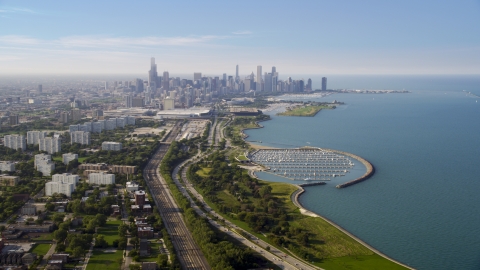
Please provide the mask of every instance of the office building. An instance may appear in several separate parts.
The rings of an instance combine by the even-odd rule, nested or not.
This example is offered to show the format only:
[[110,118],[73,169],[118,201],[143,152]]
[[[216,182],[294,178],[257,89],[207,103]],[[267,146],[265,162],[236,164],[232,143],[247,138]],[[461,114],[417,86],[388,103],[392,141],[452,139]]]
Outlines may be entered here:
[[272,92],[272,73],[265,73],[264,78],[264,91],[267,92]]
[[71,144],[76,143],[87,145],[91,144],[90,143],[90,132],[79,131],[75,131],[70,133],[71,139]]
[[144,107],[145,104],[144,99],[143,97],[133,97],[132,100],[132,106],[130,107]]
[[194,75],[194,81],[198,81],[201,80],[202,74],[201,72],[195,72]]
[[137,78],[136,80],[135,78],[135,89],[137,93],[143,92],[144,90],[144,81],[141,79]]
[[125,107],[129,108],[133,107],[133,99],[132,95],[127,95],[125,96],[124,97]]
[[66,165],[67,165],[72,161],[76,159],[78,159],[78,154],[70,153],[66,153],[62,155],[62,162]]
[[260,66],[257,66],[257,70],[256,85],[256,91],[262,91],[262,66],[258,65]]
[[113,174],[108,174],[104,172],[99,172],[101,173],[90,173],[89,176],[89,184],[94,185],[92,184],[99,185],[104,185],[115,184],[115,175]]
[[51,155],[43,154],[37,154],[39,155],[35,155],[34,163],[34,167],[35,169],[43,174],[43,176],[50,176],[52,171],[55,169],[55,165],[52,161],[51,159]]
[[39,84],[38,87],[38,92],[40,95],[43,91],[43,87],[42,84]]
[[309,78],[307,82],[306,89],[308,91],[312,91],[312,80]]
[[19,116],[17,115],[10,115],[9,118],[9,125],[18,125],[19,123]]
[[67,197],[71,197],[72,192],[74,192],[74,185],[70,183],[60,182],[47,182],[45,185],[45,195],[47,196],[51,196],[56,193],[59,194],[63,194],[67,196]]
[[239,74],[239,66],[237,63],[236,68],[236,75],[235,80],[237,83],[240,79]]
[[149,72],[149,76],[148,85],[152,91],[156,91],[157,87],[158,77],[157,69],[157,65],[155,63],[155,59],[153,56],[151,59],[151,68]]
[[27,134],[27,144],[32,144],[34,145],[39,144],[39,139],[43,139],[47,136],[47,132],[43,131],[28,131]]
[[327,89],[327,79],[326,77],[322,77],[322,91],[326,91]]
[[15,163],[14,163],[10,161],[0,161],[0,171],[5,172],[11,172],[15,171]]
[[118,142],[103,142],[102,145],[102,150],[111,151],[120,151],[122,148],[122,144]]
[[69,173],[65,173],[61,174],[56,174],[52,175],[52,182],[58,182],[69,183],[74,185],[74,190],[80,179],[78,175],[73,175]]
[[61,152],[61,139],[57,137],[46,137],[48,138],[39,139],[39,151],[45,151],[49,153],[49,154],[53,154],[59,152]]
[[170,90],[170,87],[169,72],[167,71],[166,70],[163,74],[162,80],[163,84],[163,91],[165,92]]
[[15,150],[22,150],[22,151],[26,150],[26,141],[25,136],[21,135],[8,135],[4,136],[4,146]]
[[175,109],[175,100],[172,98],[165,98],[164,101],[164,110],[171,110]]

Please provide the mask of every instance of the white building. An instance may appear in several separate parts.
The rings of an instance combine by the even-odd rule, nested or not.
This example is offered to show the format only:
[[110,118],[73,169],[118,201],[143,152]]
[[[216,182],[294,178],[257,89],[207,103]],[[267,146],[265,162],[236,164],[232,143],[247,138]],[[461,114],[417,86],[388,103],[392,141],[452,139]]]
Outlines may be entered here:
[[50,176],[52,171],[55,169],[55,165],[52,161],[51,159],[51,155],[41,154],[37,154],[39,155],[35,155],[34,163],[34,167],[37,171],[42,172],[43,176]]
[[39,151],[45,151],[49,153],[49,154],[53,154],[59,152],[61,152],[61,139],[57,137],[51,138],[53,137],[46,137],[48,138],[39,139]]
[[78,159],[78,154],[68,153],[62,155],[62,160],[65,165],[67,165],[73,160]]
[[45,195],[47,196],[51,196],[55,193],[61,194],[65,194],[67,197],[71,197],[71,195],[74,190],[74,185],[70,183],[60,182],[47,182],[45,185]]
[[102,150],[113,151],[120,151],[122,148],[122,143],[116,142],[103,142],[102,145]]
[[108,119],[106,120],[105,121],[105,129],[108,130],[112,130],[116,129],[117,125],[116,124],[116,119]]
[[5,172],[11,172],[15,171],[15,164],[13,162],[7,161],[0,161],[0,171]]
[[92,184],[100,185],[104,185],[115,184],[115,175],[113,174],[108,174],[104,172],[99,172],[101,173],[90,173],[89,176],[89,184],[94,185]]
[[89,132],[81,131],[75,131],[70,133],[71,139],[71,144],[76,143],[78,143],[88,145],[90,144],[90,134]]
[[36,145],[34,144],[39,144],[39,139],[43,139],[47,136],[47,132],[43,131],[28,131],[27,134],[27,144],[31,144]]
[[73,175],[69,173],[65,173],[61,174],[54,174],[52,177],[52,182],[60,182],[69,183],[74,185],[74,190],[80,179],[78,175]]
[[126,190],[130,192],[138,191],[139,189],[139,185],[135,182],[127,182],[126,185]]
[[21,135],[8,135],[4,136],[4,145],[5,147],[17,150],[19,149],[24,151],[25,149],[26,151],[26,143],[25,136]]

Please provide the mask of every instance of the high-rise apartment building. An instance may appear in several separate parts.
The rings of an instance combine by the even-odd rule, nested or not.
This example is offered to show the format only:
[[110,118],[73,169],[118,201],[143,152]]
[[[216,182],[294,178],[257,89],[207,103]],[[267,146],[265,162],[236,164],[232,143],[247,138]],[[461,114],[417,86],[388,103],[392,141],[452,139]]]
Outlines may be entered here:
[[4,146],[15,150],[22,150],[22,151],[26,150],[26,141],[25,136],[21,135],[8,135],[4,136]]
[[18,125],[19,123],[19,116],[17,115],[10,115],[9,118],[9,124],[12,125]]
[[102,145],[102,150],[111,151],[120,151],[122,148],[122,143],[118,142],[103,142]]
[[47,132],[43,131],[28,131],[27,134],[27,144],[32,144],[34,145],[39,144],[39,139],[43,139],[47,136]]
[[64,111],[60,113],[60,121],[63,123],[68,123],[70,119],[70,114],[68,112]]
[[132,100],[132,106],[130,107],[144,107],[145,104],[144,99],[143,97],[133,97]]
[[0,161],[0,171],[5,172],[11,172],[15,171],[15,163],[14,163],[10,161]]
[[39,154],[34,156],[34,167],[37,171],[41,172],[43,176],[49,176],[54,169],[55,171],[55,165],[53,161],[52,163],[51,156],[52,155],[43,154]]
[[66,165],[67,165],[72,161],[76,159],[78,159],[78,154],[70,153],[66,153],[62,155],[62,162]]
[[115,175],[113,174],[108,174],[104,172],[99,172],[101,173],[90,173],[89,176],[89,184],[102,185],[104,185],[115,184]]
[[61,139],[57,137],[46,137],[48,138],[39,139],[39,151],[45,151],[49,153],[49,154],[53,154],[59,152],[61,152]]
[[322,91],[326,91],[327,89],[327,79],[326,77],[322,77]]
[[91,144],[90,143],[90,132],[80,131],[75,131],[70,133],[71,139],[71,144],[76,143],[87,145]]
[[47,182],[45,185],[45,195],[47,196],[51,196],[56,193],[59,194],[63,194],[67,196],[67,197],[71,197],[72,192],[74,192],[75,188],[74,184],[69,183],[65,182],[55,182],[51,181],[53,182]]
[[81,120],[81,111],[78,109],[72,109],[71,112],[71,117],[72,121],[77,121]]

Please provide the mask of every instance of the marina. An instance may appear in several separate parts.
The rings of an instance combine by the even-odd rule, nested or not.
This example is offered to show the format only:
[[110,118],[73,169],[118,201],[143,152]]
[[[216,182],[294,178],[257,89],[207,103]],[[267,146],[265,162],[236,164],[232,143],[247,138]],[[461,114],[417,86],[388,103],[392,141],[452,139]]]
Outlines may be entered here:
[[288,149],[264,149],[258,150],[250,154],[249,157],[252,161],[265,167],[267,172],[296,181],[329,181],[336,177],[346,176],[355,165],[350,157],[332,151],[319,148],[305,147],[304,148]]

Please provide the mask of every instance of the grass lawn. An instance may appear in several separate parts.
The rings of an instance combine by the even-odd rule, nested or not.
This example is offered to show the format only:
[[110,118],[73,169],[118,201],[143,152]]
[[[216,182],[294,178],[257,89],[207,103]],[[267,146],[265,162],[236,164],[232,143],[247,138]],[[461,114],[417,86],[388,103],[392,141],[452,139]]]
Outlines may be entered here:
[[346,270],[356,269],[361,270],[380,270],[387,269],[392,270],[401,269],[405,269],[404,267],[387,260],[380,256],[376,254],[372,255],[366,256],[351,256],[328,259],[317,265],[325,269]]
[[119,225],[122,224],[122,220],[108,220],[106,224],[102,227],[98,229],[98,234],[100,234],[104,235],[105,239],[111,247],[112,245],[114,240],[119,239],[118,230]]
[[32,239],[35,241],[49,240],[53,240],[53,233],[49,233],[47,234],[43,234],[39,237],[35,238]]
[[83,163],[85,159],[89,158],[87,157],[79,157],[78,160],[79,163]]
[[200,176],[203,177],[207,177],[209,173],[212,169],[210,168],[202,168],[202,169],[197,171],[196,173]]
[[246,155],[241,155],[237,157],[239,161],[240,160],[245,161],[249,159],[244,156]]
[[[313,255],[314,257],[313,261],[315,265],[328,270],[333,269],[404,269],[404,267],[398,265],[376,254],[325,221],[320,218],[311,217],[300,214],[298,209],[291,200],[291,194],[298,188],[292,184],[260,181],[262,184],[266,184],[272,187],[272,195],[280,199],[290,217],[290,227],[297,227],[308,232],[309,238],[309,247],[297,247]],[[228,191],[224,190],[216,193],[217,198],[225,205],[230,207],[239,206],[240,202],[231,194]],[[255,233],[248,227],[247,223],[234,219],[231,216],[225,215],[223,216],[239,227],[249,232],[259,238],[272,244],[270,240],[262,234]],[[209,205],[219,214],[219,208],[210,202],[204,197]],[[247,199],[255,204],[257,200],[249,195]],[[279,248],[283,251],[289,253],[283,248]]]
[[93,253],[92,257],[90,258],[86,269],[89,270],[116,270],[120,269],[121,266],[118,260],[123,258],[122,250],[118,250],[115,252],[104,252],[100,250],[94,250]]
[[156,262],[157,260],[158,255],[160,254],[159,249],[162,245],[160,244],[162,243],[157,240],[150,240],[149,243],[151,250],[151,255],[147,257],[139,257],[141,258],[141,262]]
[[288,111],[282,112],[284,113],[280,113],[277,115],[288,116],[315,116],[320,110],[325,109],[329,109],[332,107],[324,105],[319,105],[317,106],[298,106]]
[[35,253],[39,256],[40,255],[45,255],[49,250],[51,246],[51,244],[36,244],[32,250],[29,252]]

